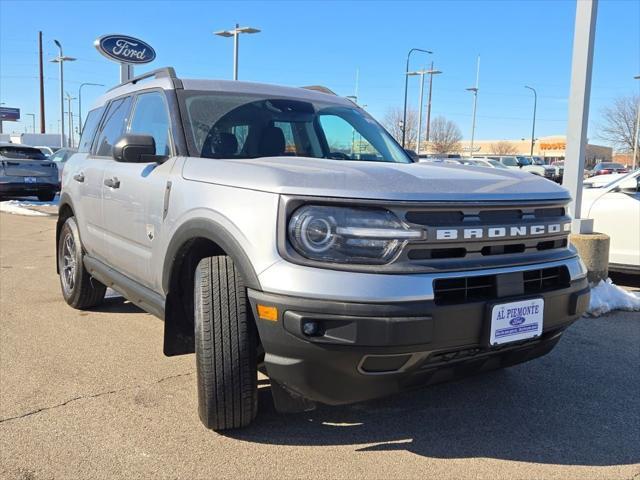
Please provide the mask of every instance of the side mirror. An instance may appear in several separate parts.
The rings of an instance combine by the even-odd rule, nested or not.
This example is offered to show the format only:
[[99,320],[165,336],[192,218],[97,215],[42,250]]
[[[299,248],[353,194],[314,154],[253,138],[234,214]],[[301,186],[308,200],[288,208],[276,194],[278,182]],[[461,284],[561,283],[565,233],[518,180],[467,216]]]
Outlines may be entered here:
[[158,161],[158,157],[155,155],[156,149],[154,138],[150,135],[127,134],[121,137],[115,144],[113,148],[113,159],[119,162],[132,163],[144,163]]

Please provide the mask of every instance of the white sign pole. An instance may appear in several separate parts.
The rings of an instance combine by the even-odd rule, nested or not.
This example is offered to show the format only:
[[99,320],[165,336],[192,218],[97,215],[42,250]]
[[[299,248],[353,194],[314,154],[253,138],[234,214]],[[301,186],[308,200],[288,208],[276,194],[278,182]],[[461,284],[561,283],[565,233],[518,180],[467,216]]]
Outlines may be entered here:
[[120,83],[124,83],[128,81],[134,77],[133,69],[134,71],[134,69],[132,64],[122,63],[120,65]]
[[577,0],[572,65],[572,72],[569,105],[565,164],[563,184],[571,192],[572,200],[570,207],[573,217],[572,232],[581,234],[593,232],[593,220],[581,218],[581,206],[588,123],[594,43],[598,0]]

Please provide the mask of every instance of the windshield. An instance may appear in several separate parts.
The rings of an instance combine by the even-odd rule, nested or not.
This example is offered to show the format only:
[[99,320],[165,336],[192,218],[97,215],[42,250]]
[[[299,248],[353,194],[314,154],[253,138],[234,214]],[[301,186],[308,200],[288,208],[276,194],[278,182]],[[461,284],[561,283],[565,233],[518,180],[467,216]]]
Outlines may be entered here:
[[524,166],[533,164],[532,159],[529,157],[519,156],[521,157],[517,157],[518,164]]
[[200,157],[233,159],[281,156],[294,156],[332,159],[404,163],[412,163],[411,159],[387,132],[364,111],[355,107],[321,102],[282,98],[266,98],[253,95],[204,92],[184,92],[185,127],[191,155]]
[[29,147],[15,146],[0,146],[0,156],[11,159],[20,159],[43,160],[47,160],[47,157],[38,149]]
[[495,168],[509,169],[507,167],[498,161],[490,159],[486,161]]

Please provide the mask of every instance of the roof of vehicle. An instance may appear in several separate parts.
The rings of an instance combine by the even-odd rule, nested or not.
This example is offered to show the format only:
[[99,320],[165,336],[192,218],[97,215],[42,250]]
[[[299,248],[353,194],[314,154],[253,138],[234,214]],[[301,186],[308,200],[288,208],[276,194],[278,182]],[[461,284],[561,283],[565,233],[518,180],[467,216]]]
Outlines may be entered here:
[[158,88],[168,90],[177,89],[232,93],[249,94],[300,99],[304,100],[329,102],[353,107],[353,102],[346,98],[335,95],[328,88],[319,86],[307,87],[291,87],[262,83],[228,80],[186,79],[177,78],[172,67],[165,67],[139,76],[129,81],[116,86],[109,90],[95,102],[94,108],[103,105],[112,98],[136,92],[143,89]]
[[30,145],[26,145],[9,142],[0,142],[0,147],[8,147],[6,146],[25,148],[38,150],[38,147],[35,147]]

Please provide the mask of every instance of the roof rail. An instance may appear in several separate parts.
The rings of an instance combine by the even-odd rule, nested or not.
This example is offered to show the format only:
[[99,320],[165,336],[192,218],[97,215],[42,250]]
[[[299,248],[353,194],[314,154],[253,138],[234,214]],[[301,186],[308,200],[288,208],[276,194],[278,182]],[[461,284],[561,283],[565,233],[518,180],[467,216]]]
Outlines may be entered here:
[[108,90],[109,91],[113,90],[122,86],[129,84],[135,84],[141,80],[146,79],[151,77],[156,78],[165,78],[178,79],[174,67],[164,67],[162,68],[156,69],[138,76],[132,78],[115,86]]
[[316,91],[323,93],[332,95],[337,96],[337,94],[328,88],[323,86],[318,85],[315,85],[311,86],[304,86],[299,88]]

